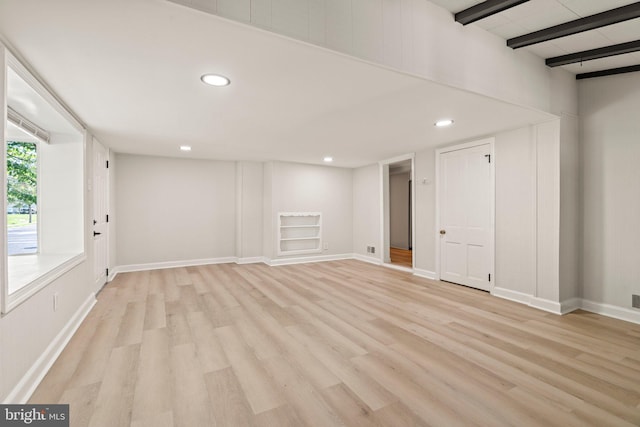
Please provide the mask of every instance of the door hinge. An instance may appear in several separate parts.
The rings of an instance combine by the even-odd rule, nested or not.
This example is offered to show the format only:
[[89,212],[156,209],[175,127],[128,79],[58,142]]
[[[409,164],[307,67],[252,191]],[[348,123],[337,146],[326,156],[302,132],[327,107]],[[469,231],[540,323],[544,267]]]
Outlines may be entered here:
[[106,167],[108,170],[109,166],[109,162],[110,161],[106,160]]
[[486,154],[484,157],[488,159],[488,163],[491,163],[491,156],[490,154]]
[[106,214],[106,221],[108,224],[109,220],[109,216],[110,215]]
[[488,281],[491,282],[491,275],[489,272],[488,277]]
[[109,274],[109,270],[110,269],[106,268],[106,275],[108,278]]

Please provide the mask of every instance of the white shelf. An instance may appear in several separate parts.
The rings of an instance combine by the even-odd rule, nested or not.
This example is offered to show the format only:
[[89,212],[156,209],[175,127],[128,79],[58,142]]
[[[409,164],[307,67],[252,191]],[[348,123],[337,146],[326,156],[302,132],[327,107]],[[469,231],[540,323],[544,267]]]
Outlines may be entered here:
[[309,240],[318,240],[321,238],[319,237],[298,237],[294,238],[281,238],[280,241],[292,241]]
[[278,255],[288,255],[322,253],[322,240],[321,213],[317,212],[280,212],[278,215],[278,239],[277,243]]

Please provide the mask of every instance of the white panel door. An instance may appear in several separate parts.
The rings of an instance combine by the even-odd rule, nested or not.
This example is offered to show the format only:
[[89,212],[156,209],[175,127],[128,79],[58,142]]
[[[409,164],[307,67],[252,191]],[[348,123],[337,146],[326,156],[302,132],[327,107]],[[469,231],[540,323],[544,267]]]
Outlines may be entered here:
[[439,211],[440,267],[440,279],[484,290],[490,290],[490,282],[493,269],[493,201],[494,197],[493,184],[492,145],[488,143],[452,151],[441,152],[439,158]]
[[108,177],[108,170],[107,166],[108,156],[108,152],[104,146],[94,139],[93,144],[93,156],[94,160],[93,175],[93,230],[94,252],[94,273],[95,289],[98,290],[107,282],[108,254]]

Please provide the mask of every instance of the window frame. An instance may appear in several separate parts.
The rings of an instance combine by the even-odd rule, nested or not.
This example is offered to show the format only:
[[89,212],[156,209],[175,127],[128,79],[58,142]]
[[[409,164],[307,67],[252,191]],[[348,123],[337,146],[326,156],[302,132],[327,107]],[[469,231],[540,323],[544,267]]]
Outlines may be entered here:
[[[87,207],[86,178],[87,174],[86,157],[87,131],[80,121],[68,110],[62,104],[18,58],[11,53],[7,47],[0,43],[0,83],[2,90],[0,90],[0,128],[3,148],[0,154],[0,158],[5,170],[2,174],[0,197],[0,206],[3,210],[5,218],[0,227],[0,232],[4,238],[4,244],[0,245],[0,262],[2,267],[0,277],[0,309],[3,316],[11,311],[57,279],[85,261],[87,257]],[[6,154],[7,146],[6,131],[8,116],[8,72],[9,68],[22,79],[76,130],[81,137],[82,151],[82,189],[81,216],[82,220],[81,247],[80,252],[51,268],[12,293],[9,293],[9,279],[8,268],[9,260],[7,244],[7,223],[6,219],[7,205],[7,192]],[[39,256],[41,252],[41,208],[38,204],[38,251],[30,256]],[[38,200],[41,200],[40,170],[41,160],[40,143],[37,143],[38,155]]]

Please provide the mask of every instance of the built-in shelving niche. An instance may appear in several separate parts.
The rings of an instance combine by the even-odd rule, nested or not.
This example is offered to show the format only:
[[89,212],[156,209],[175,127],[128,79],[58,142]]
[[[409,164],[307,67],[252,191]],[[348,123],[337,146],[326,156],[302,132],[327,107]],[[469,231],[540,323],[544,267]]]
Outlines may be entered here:
[[293,255],[317,253],[322,253],[322,226],[321,213],[317,212],[280,212],[278,215],[278,255]]

